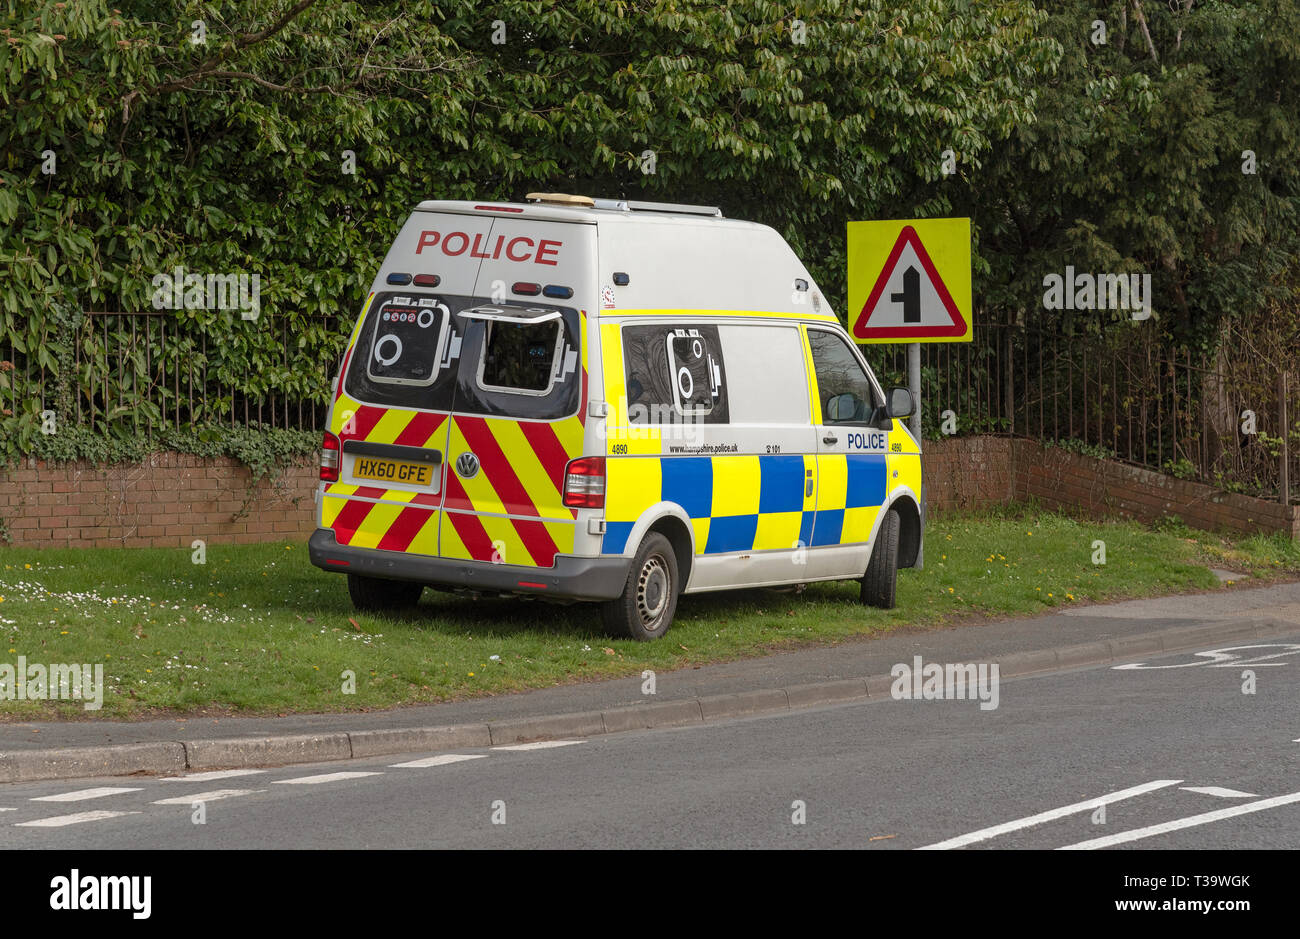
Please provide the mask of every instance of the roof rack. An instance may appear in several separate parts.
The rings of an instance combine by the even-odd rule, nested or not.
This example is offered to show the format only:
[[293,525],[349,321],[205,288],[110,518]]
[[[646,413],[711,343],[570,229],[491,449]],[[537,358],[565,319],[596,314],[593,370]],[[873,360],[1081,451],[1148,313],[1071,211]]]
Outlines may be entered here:
[[719,207],[712,206],[598,198],[557,193],[530,193],[525,196],[527,201],[546,204],[588,207],[604,210],[628,212],[644,212],[701,215],[720,218],[724,216]]
[[685,214],[703,215],[713,217],[724,217],[719,207],[698,205],[627,200],[597,199],[593,200],[594,208],[621,211]]

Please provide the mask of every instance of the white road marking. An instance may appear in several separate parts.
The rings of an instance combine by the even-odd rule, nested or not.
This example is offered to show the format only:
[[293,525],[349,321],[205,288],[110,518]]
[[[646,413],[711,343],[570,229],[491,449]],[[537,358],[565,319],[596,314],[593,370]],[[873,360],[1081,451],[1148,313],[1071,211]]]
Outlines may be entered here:
[[209,802],[267,791],[265,790],[253,790],[223,789],[204,792],[182,797],[176,797],[154,801],[153,805],[190,805],[196,802]]
[[918,850],[945,850],[957,848],[996,837],[1003,834],[1031,827],[1071,815],[1096,809],[1102,806],[1180,783],[1183,780],[1157,780],[1099,797],[973,832],[923,847]]
[[572,745],[582,744],[586,742],[585,740],[566,740],[564,741],[542,741],[524,744],[500,746],[494,747],[491,749],[502,751],[526,751],[562,747]]
[[1211,786],[1205,787],[1179,787],[1184,791],[1210,795],[1225,798],[1252,798],[1257,797],[1257,794],[1249,793],[1221,787]]
[[117,794],[122,794],[141,791],[141,788],[111,787],[100,787],[32,798],[31,801],[54,802],[60,802],[81,801],[99,798]]
[[257,769],[233,769],[203,772],[181,776],[163,777],[158,781],[171,782],[202,782],[248,775],[265,773],[265,770]]
[[311,785],[378,775],[382,775],[382,772],[337,772],[334,773],[280,780],[273,780],[272,784],[300,784]]
[[424,768],[451,764],[463,761],[485,758],[486,754],[469,755],[465,754],[446,754],[437,756],[425,758],[399,764],[393,764],[391,768]]
[[16,823],[14,827],[61,827],[74,824],[108,819],[142,813],[135,811],[120,812],[112,811],[89,811],[85,812],[36,820],[23,823]]
[[1300,802],[1300,792],[1262,800],[1215,811],[1178,819],[1168,822],[1063,846],[1057,850],[1090,850],[1138,840],[1170,832],[1189,828],[1285,805]]
[[16,811],[16,809],[14,808],[8,808],[0,807],[0,812],[12,811]]

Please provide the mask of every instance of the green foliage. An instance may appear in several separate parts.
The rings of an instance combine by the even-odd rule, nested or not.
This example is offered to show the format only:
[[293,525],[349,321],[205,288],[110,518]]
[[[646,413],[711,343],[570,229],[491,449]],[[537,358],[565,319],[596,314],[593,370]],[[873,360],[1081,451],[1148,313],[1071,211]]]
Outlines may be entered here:
[[[0,128],[0,333],[13,347],[1,429],[13,452],[35,452],[42,409],[75,416],[121,446],[170,422],[198,429],[242,413],[242,403],[281,400],[321,410],[348,326],[397,227],[416,202],[432,198],[519,198],[532,189],[553,189],[721,204],[729,215],[766,221],[784,232],[842,307],[844,223],[850,218],[945,213],[950,205],[940,180],[940,151],[953,146],[974,167],[995,138],[1034,118],[1028,82],[1053,66],[1057,44],[1034,34],[1043,17],[1028,0],[996,0],[973,4],[920,0],[899,11],[891,4],[843,0],[641,3],[588,0],[552,5],[510,0],[486,8],[470,2],[190,2],[6,0],[0,7],[0,92],[7,116]],[[150,311],[154,277],[181,267],[188,272],[260,274],[262,315],[255,324],[220,312],[163,312],[142,340],[139,319],[82,317],[80,311]],[[656,153],[656,173],[642,174],[639,157],[648,148]],[[195,20],[205,23],[206,43],[191,42]],[[356,174],[343,173],[344,150],[355,153]],[[506,43],[493,43],[496,20],[505,23]]]
[[[189,0],[0,1],[0,430],[7,454],[35,452],[43,409],[122,444],[165,426],[199,432],[276,402],[319,415],[348,329],[395,230],[417,201],[436,198],[514,199],[539,188],[721,205],[727,215],[770,223],[787,237],[839,309],[845,308],[844,223],[854,219],[971,214],[975,223],[978,318],[1029,310],[1039,326],[1043,275],[1065,269],[1153,273],[1159,327],[1208,349],[1220,319],[1294,308],[1300,266],[1300,7],[1295,0],[1230,0],[1142,5],[1154,55],[1132,5],[1078,0],[814,0],[501,2],[485,7],[469,0],[196,2]],[[261,276],[261,315],[254,323],[217,311],[167,311],[148,317],[83,316],[83,312],[151,312],[155,277],[182,267],[188,272]],[[948,402],[971,430],[986,430],[965,402]],[[1095,18],[1107,22],[1107,44],[1088,38]],[[1242,174],[1242,150],[1256,153],[1258,173]],[[945,150],[956,154],[957,174],[943,176]],[[641,172],[645,150],[655,153],[655,173]],[[194,43],[193,22],[204,23],[205,43]],[[355,154],[356,173],[344,172],[345,151]]]
[[[314,432],[270,427],[259,423],[229,427],[207,426],[179,431],[165,427],[152,436],[115,437],[97,433],[84,426],[73,426],[51,435],[37,434],[29,451],[31,456],[52,462],[80,460],[102,464],[145,461],[154,452],[169,451],[207,457],[231,457],[250,467],[254,482],[293,460],[314,454],[320,447],[320,435]],[[11,451],[6,454],[11,460],[18,455]]]
[[1098,459],[1116,459],[1115,451],[1105,447],[1093,445],[1079,439],[1062,439],[1060,440],[1045,440],[1042,445],[1046,448],[1053,448],[1079,455],[1089,456]]
[[[995,142],[980,172],[971,174],[953,205],[976,219],[979,253],[988,268],[977,272],[975,291],[989,311],[1027,311],[1029,324],[1050,329],[1072,315],[1108,328],[1128,314],[1044,311],[1042,277],[1073,265],[1076,271],[1152,274],[1154,315],[1160,329],[1176,340],[1213,352],[1224,317],[1249,322],[1279,304],[1294,310],[1300,290],[1300,84],[1300,5],[1293,0],[1204,0],[1194,3],[1109,3],[1057,0],[1043,29],[1064,51],[1057,70],[1034,81],[1036,121],[1018,126],[1006,140]],[[1092,42],[1095,20],[1106,23],[1106,43]],[[1254,155],[1255,173],[1245,172],[1248,150]]]

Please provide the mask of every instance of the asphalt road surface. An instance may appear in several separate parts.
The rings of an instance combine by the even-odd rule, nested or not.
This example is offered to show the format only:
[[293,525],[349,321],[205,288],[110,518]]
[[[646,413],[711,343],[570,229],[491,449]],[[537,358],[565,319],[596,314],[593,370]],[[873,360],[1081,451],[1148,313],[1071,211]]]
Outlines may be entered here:
[[141,776],[0,785],[0,849],[227,848],[857,848],[877,850],[925,848],[1300,848],[1300,635],[1284,639],[1223,644],[1213,656],[1191,652],[1000,682],[997,708],[981,709],[979,700],[882,700],[685,727],[531,745],[167,778]]

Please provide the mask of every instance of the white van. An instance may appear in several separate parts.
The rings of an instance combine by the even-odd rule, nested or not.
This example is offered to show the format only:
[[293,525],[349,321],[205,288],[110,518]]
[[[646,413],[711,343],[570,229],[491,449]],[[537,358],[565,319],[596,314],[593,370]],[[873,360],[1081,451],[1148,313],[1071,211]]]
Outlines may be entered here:
[[919,447],[901,420],[913,407],[906,388],[885,393],[805,268],[776,230],[724,217],[714,208],[533,193],[526,203],[422,202],[407,220],[383,262],[344,353],[324,438],[318,499],[319,528],[310,539],[310,560],[324,570],[345,573],[355,606],[372,611],[414,604],[425,586],[600,602],[606,627],[618,635],[653,640],[668,631],[679,593],[858,579],[864,603],[894,606],[896,569],[916,564],[922,545],[923,492]]

